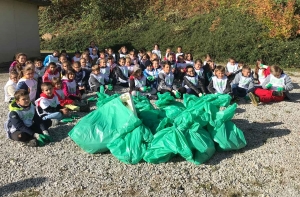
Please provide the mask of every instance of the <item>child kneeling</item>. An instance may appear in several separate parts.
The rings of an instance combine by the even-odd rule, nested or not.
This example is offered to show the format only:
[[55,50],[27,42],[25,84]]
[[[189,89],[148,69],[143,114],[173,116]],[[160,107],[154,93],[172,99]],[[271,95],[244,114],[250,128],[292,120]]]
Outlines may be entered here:
[[29,92],[25,90],[21,89],[16,91],[14,95],[14,99],[9,106],[10,113],[9,111],[8,119],[5,123],[5,129],[9,138],[16,141],[26,142],[28,146],[35,146],[39,145],[41,146],[45,144],[45,142],[50,142],[51,138],[48,132],[48,128],[52,125],[50,120],[42,120],[37,113],[34,105],[30,101]]
[[42,94],[41,92],[40,98],[35,101],[37,113],[44,120],[52,119],[52,124],[53,126],[57,125],[59,121],[63,118],[63,115],[68,115],[68,109],[61,106],[57,96],[53,93],[53,88],[51,83],[47,82],[46,82],[41,85]]

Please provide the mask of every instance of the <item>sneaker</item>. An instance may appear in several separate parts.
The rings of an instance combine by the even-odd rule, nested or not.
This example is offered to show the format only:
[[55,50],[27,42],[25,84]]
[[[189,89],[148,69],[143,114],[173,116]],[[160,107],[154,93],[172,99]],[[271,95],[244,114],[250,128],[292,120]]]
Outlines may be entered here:
[[59,123],[60,122],[56,119],[51,119],[52,123],[52,126],[57,126]]
[[293,99],[290,93],[288,92],[286,92],[284,93],[286,100],[290,101],[294,100]]
[[251,92],[249,92],[248,95],[251,101],[254,106],[258,106],[258,98]]
[[29,141],[26,143],[27,146],[32,147],[37,147],[38,145],[37,140],[35,139],[33,139]]
[[282,92],[277,91],[273,91],[272,94],[272,96],[283,96],[283,92],[281,91]]

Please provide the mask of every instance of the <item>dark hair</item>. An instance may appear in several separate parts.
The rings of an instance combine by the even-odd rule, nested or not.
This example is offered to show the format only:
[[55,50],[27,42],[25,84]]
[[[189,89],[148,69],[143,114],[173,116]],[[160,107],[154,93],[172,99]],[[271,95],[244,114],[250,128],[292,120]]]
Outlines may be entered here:
[[203,64],[203,61],[201,59],[197,59],[196,58],[195,63],[199,63],[198,62],[202,64]]
[[51,87],[52,88],[53,87],[52,83],[48,82],[45,82],[41,84],[41,90],[43,91],[45,87]]
[[14,95],[14,97],[16,101],[19,101],[20,98],[24,96],[29,96],[29,92],[27,90],[21,89],[19,90],[17,90]]
[[242,70],[247,70],[251,71],[251,67],[247,65],[243,65]]
[[62,82],[60,78],[58,77],[53,77],[52,80],[52,85],[55,86],[55,85],[60,83],[61,85]]
[[61,50],[61,53],[67,53],[67,51],[65,50]]
[[194,70],[194,67],[191,65],[187,65],[186,68],[186,73],[190,67],[191,68]]
[[169,61],[165,61],[161,63],[163,63],[163,68],[167,65],[169,65],[171,68],[171,62]]

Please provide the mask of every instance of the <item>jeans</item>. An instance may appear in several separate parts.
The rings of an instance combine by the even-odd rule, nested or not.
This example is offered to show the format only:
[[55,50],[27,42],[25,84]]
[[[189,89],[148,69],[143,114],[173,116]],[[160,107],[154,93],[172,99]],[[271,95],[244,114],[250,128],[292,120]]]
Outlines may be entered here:
[[247,89],[242,88],[238,87],[238,85],[237,84],[233,84],[232,87],[232,91],[233,95],[240,97],[245,97],[247,94]]
[[43,120],[52,119],[56,119],[61,120],[63,116],[61,112],[53,112],[55,113],[51,113],[47,115],[42,118]]

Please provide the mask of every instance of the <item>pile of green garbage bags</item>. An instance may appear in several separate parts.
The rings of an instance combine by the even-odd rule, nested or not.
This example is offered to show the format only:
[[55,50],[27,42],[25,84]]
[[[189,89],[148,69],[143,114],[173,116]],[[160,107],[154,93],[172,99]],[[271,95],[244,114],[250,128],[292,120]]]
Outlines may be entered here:
[[237,104],[230,105],[231,96],[224,94],[216,94],[206,95],[200,98],[193,95],[184,94],[183,102],[178,102],[168,93],[158,94],[158,100],[155,102],[156,108],[151,104],[147,98],[142,96],[134,97],[129,96],[135,105],[130,106],[118,95],[109,96],[103,93],[98,93],[97,109],[92,112],[81,119],[68,134],[72,140],[85,151],[89,153],[100,153],[108,151],[120,161],[129,164],[135,164],[143,160],[150,163],[160,163],[169,161],[172,157],[179,155],[186,160],[195,164],[201,164],[210,159],[216,150],[221,151],[235,150],[240,149],[246,146],[246,141],[242,131],[231,121],[237,107]]

